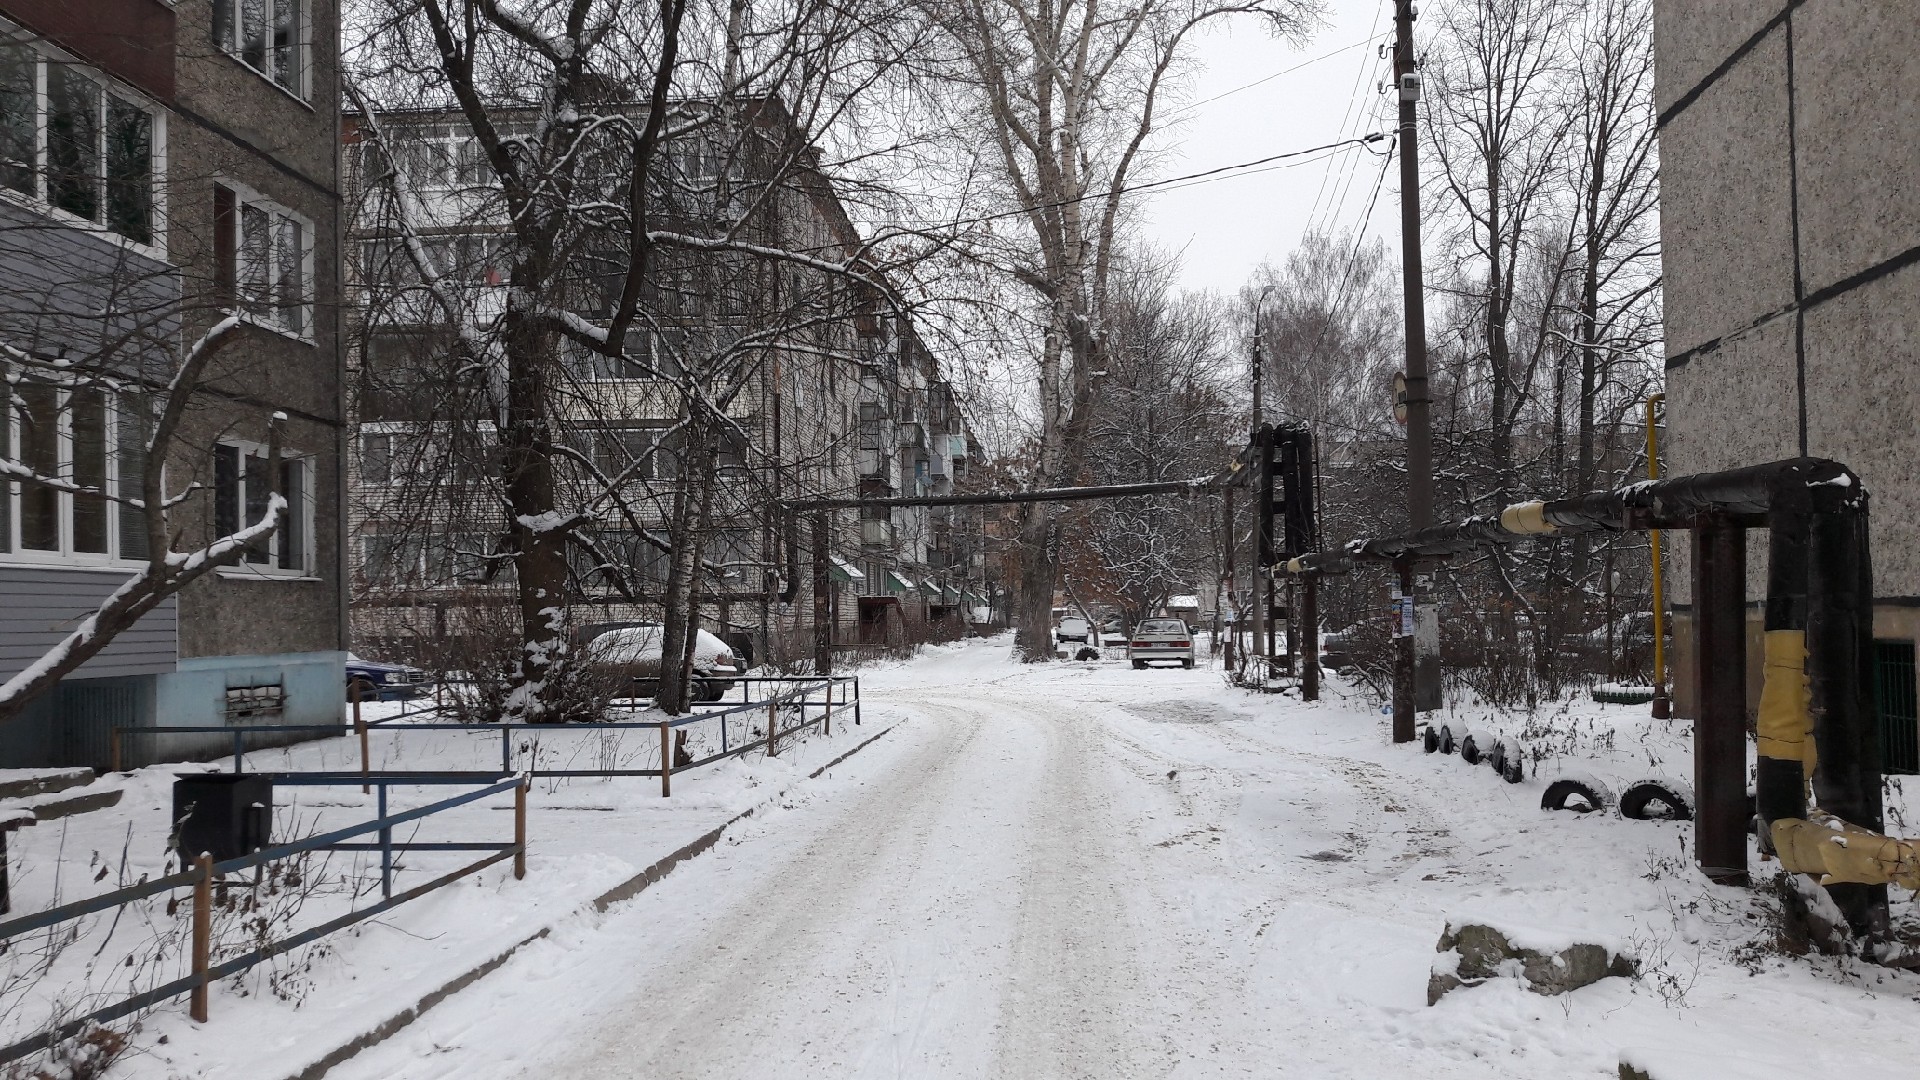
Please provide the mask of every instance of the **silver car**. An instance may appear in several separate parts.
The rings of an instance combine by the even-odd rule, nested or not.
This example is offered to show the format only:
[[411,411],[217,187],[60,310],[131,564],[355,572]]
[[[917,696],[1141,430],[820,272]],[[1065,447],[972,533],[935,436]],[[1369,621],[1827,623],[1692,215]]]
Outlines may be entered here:
[[1144,669],[1153,661],[1179,661],[1182,667],[1190,669],[1194,666],[1195,653],[1190,629],[1182,620],[1170,618],[1144,619],[1134,628],[1129,641],[1128,655],[1135,669]]

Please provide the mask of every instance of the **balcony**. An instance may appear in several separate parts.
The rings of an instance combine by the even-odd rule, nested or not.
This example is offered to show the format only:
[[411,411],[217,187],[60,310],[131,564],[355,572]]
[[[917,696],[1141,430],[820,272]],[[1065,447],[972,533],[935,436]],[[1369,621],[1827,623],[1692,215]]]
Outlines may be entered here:
[[891,521],[870,519],[860,521],[863,546],[869,547],[892,547],[894,540],[894,527]]

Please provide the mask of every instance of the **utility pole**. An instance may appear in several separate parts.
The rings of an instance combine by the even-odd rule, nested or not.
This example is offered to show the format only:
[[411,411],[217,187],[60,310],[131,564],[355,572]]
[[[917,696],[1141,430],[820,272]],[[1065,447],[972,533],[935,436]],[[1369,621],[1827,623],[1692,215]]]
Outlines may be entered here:
[[1251,576],[1250,607],[1252,615],[1251,654],[1256,659],[1252,667],[1261,689],[1266,689],[1269,670],[1264,658],[1271,656],[1272,584],[1261,579],[1270,570],[1272,550],[1271,438],[1264,430],[1263,403],[1263,319],[1265,303],[1274,286],[1268,285],[1261,288],[1254,305],[1251,361],[1253,409],[1251,436],[1260,470],[1259,486],[1254,493],[1256,556]]
[[[1417,149],[1417,105],[1421,92],[1412,36],[1413,0],[1395,0],[1394,72],[1399,101],[1398,138],[1402,217],[1409,528],[1416,531],[1432,524],[1432,473],[1419,196],[1420,179]],[[1413,619],[1397,624],[1395,647],[1392,740],[1398,744],[1415,739],[1415,691],[1416,661]],[[1405,556],[1396,563],[1401,597],[1414,597],[1413,559]]]

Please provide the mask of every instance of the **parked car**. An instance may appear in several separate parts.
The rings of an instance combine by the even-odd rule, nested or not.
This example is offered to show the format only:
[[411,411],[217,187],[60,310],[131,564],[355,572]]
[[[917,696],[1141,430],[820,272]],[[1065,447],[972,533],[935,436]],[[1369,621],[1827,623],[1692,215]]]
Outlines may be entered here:
[[1194,651],[1192,635],[1185,622],[1177,618],[1143,619],[1130,635],[1128,654],[1134,668],[1141,669],[1156,661],[1179,661],[1182,667],[1190,669],[1194,666]]
[[367,660],[349,652],[345,665],[345,679],[350,700],[356,695],[362,701],[387,700],[413,697],[422,691],[428,680],[424,670],[407,665]]
[[[664,627],[657,623],[643,623],[606,630],[590,640],[585,648],[586,662],[594,669],[624,684],[631,682],[635,696],[651,696],[657,693]],[[734,679],[742,673],[729,646],[715,635],[703,630],[696,630],[693,665],[696,682],[692,696],[698,700],[717,701],[734,685]]]
[[1056,641],[1061,643],[1070,642],[1085,644],[1089,643],[1090,628],[1086,619],[1079,617],[1068,617],[1062,619],[1056,630]]
[[1336,632],[1324,634],[1321,639],[1319,663],[1324,670],[1338,671],[1353,664],[1351,635]]

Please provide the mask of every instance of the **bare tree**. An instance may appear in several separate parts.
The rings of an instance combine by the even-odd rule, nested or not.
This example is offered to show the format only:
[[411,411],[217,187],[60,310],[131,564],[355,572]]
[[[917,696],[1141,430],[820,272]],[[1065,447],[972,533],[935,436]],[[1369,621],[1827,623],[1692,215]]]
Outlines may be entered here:
[[[91,333],[54,334],[61,348],[35,334],[25,345],[0,340],[7,408],[0,415],[0,494],[10,513],[10,486],[19,490],[22,547],[57,548],[61,500],[71,501],[75,545],[107,552],[109,521],[117,521],[117,553],[142,565],[40,657],[0,685],[0,720],[14,719],[27,704],[104,650],[114,638],[199,577],[257,555],[284,520],[289,504],[280,487],[279,413],[268,420],[270,450],[262,462],[270,489],[255,518],[224,523],[204,505],[209,479],[190,466],[171,473],[158,465],[189,457],[189,449],[205,445],[207,418],[199,415],[212,364],[240,332],[241,317],[227,315],[176,357],[166,339],[180,317],[177,296],[141,272],[114,273],[109,281],[66,281],[66,288],[85,293],[89,285],[115,291],[132,302],[107,316],[83,314],[66,305],[35,311],[9,310],[1,321],[17,331],[22,321],[63,324],[70,333],[91,320]],[[0,513],[8,544],[15,524]]]
[[[667,553],[658,598],[665,616],[661,706],[684,707],[703,568],[714,568],[709,533],[733,501],[713,480],[750,464],[784,464],[740,414],[743,393],[795,349],[858,367],[862,340],[881,337],[876,321],[898,312],[883,261],[842,219],[802,236],[782,223],[803,219],[792,208],[820,195],[823,132],[850,117],[854,100],[898,59],[875,26],[888,26],[883,4],[846,6],[808,0],[764,6],[697,0],[584,0],[517,6],[482,0],[423,0],[380,7],[380,29],[358,50],[354,97],[396,250],[422,285],[433,320],[450,326],[451,372],[471,386],[497,434],[499,535],[481,556],[491,569],[511,566],[524,640],[507,715],[531,721],[556,720],[547,692],[566,683],[573,645],[569,631],[570,553],[581,552],[596,573],[635,593],[631,564],[595,543],[591,525],[609,513],[624,518],[641,544]],[[407,153],[386,117],[424,108],[445,116],[473,152],[475,213],[499,224],[490,256],[500,284],[484,306],[453,285],[427,241],[445,228],[410,190],[405,168],[379,168]],[[596,457],[571,436],[594,419],[575,374],[610,368],[668,389],[672,439]],[[671,472],[652,466],[671,454]]]
[[1565,68],[1566,0],[1456,0],[1439,8],[1430,72],[1429,133],[1446,197],[1437,215],[1451,227],[1452,289],[1479,311],[1482,333],[1474,348],[1488,375],[1486,499],[1499,506],[1513,494],[1514,432],[1545,351],[1544,336],[1536,333],[1516,350],[1512,336],[1540,223],[1555,210],[1553,199],[1569,120],[1560,103],[1558,82]]
[[[1164,100],[1189,57],[1186,46],[1195,30],[1238,15],[1285,36],[1298,35],[1317,9],[1309,0],[1161,0],[1113,8],[1094,0],[927,0],[922,9],[955,51],[953,63],[928,65],[969,146],[986,148],[984,192],[1020,226],[1016,232],[977,228],[967,239],[972,256],[1020,285],[1032,315],[1034,450],[1030,482],[1052,487],[1080,473],[1092,413],[1095,374],[1109,362],[1109,311],[1119,238],[1131,201],[1128,193],[1144,171],[1163,123]],[[1051,504],[1032,504],[1020,525],[1021,569],[1017,603],[1020,654],[1029,662],[1052,659],[1051,609],[1060,539],[1060,510]]]
[[[1170,266],[1157,265],[1144,253],[1133,253],[1119,265],[1109,309],[1106,367],[1096,374],[1101,390],[1094,396],[1082,479],[1095,484],[1190,478],[1217,469],[1241,435],[1242,418],[1230,392],[1233,372],[1223,339],[1225,304],[1215,295],[1174,293]],[[1155,612],[1170,595],[1194,591],[1213,575],[1218,495],[1148,496],[1096,503],[1069,522],[1062,562],[1104,599],[1123,609],[1130,623]]]

